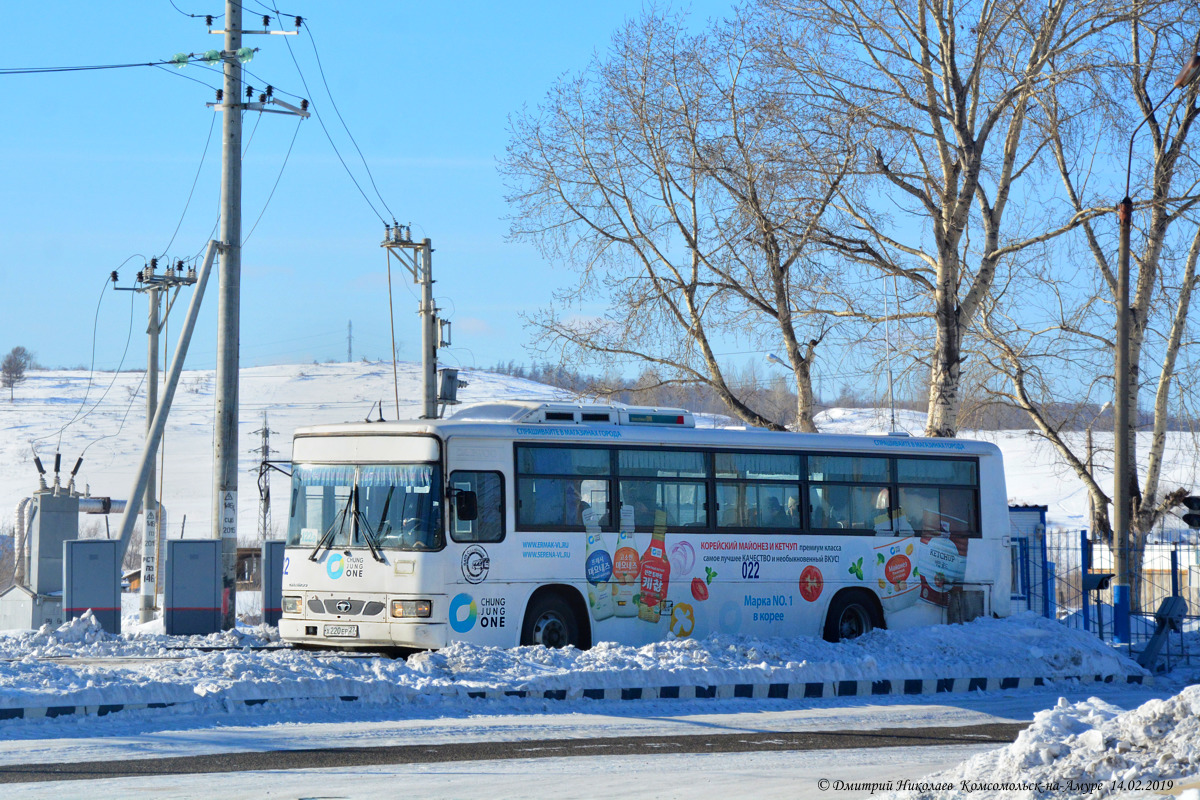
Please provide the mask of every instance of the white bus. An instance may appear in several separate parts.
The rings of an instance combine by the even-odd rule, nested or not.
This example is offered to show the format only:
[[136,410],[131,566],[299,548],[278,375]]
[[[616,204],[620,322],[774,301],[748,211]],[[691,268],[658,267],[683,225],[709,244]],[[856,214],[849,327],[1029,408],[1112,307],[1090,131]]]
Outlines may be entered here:
[[1009,525],[1002,457],[996,446],[974,441],[886,435],[856,436],[697,428],[689,411],[531,401],[469,406],[447,419],[314,426],[295,432],[280,637],[303,647],[430,649],[459,640],[503,647],[538,644],[586,648],[599,641],[638,644],[713,634],[821,636],[834,642],[871,631],[1010,613]]

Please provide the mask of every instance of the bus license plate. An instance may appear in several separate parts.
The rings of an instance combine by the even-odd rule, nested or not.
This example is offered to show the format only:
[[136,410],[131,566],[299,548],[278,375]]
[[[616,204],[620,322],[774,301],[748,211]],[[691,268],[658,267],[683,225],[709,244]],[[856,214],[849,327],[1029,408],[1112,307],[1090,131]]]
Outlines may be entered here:
[[327,625],[324,626],[324,637],[358,638],[358,625]]

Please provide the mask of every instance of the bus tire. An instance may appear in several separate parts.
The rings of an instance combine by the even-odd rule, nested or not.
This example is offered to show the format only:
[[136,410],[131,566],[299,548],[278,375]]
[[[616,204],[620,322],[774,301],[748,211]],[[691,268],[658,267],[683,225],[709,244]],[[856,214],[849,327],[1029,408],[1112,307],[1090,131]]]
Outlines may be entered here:
[[824,629],[824,639],[832,643],[857,638],[875,629],[884,627],[881,610],[875,597],[866,591],[850,589],[840,592],[833,598],[828,609]]
[[534,597],[527,609],[522,630],[521,644],[526,646],[541,645],[551,648],[561,648],[569,645],[580,648],[582,644],[579,624],[569,604],[558,593],[545,593]]

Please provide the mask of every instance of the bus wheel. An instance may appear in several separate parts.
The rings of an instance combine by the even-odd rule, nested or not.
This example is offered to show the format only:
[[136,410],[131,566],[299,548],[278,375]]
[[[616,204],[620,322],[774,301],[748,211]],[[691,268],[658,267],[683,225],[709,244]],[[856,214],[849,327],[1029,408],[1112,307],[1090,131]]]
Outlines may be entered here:
[[574,614],[564,600],[558,594],[547,594],[533,600],[527,611],[522,631],[521,644],[526,645],[543,645],[550,648],[561,648],[570,645],[580,647],[579,627]]
[[868,596],[858,591],[840,593],[833,598],[827,613],[823,639],[830,642],[843,641],[856,638],[883,626],[876,609]]

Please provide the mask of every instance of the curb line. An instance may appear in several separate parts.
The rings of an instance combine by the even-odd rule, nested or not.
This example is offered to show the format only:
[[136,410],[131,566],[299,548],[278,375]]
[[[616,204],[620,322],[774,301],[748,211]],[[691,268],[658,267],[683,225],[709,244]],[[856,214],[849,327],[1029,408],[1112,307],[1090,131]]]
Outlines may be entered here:
[[[1052,678],[988,678],[980,677],[970,678],[851,680],[844,681],[758,684],[679,685],[655,687],[529,690],[459,690],[458,694],[474,699],[493,699],[515,698],[556,700],[578,700],[733,699],[818,699],[844,697],[890,696],[906,695],[911,696],[1034,688],[1061,681],[1152,686],[1154,677],[1135,675],[1077,675]],[[187,700],[176,702],[43,706],[0,709],[0,720],[56,718],[62,716],[104,716],[121,711],[169,708],[184,709],[200,701]],[[226,705],[252,707],[272,702],[325,699],[356,702],[361,699],[355,695],[340,695],[333,697],[288,697],[236,700],[224,699]]]

